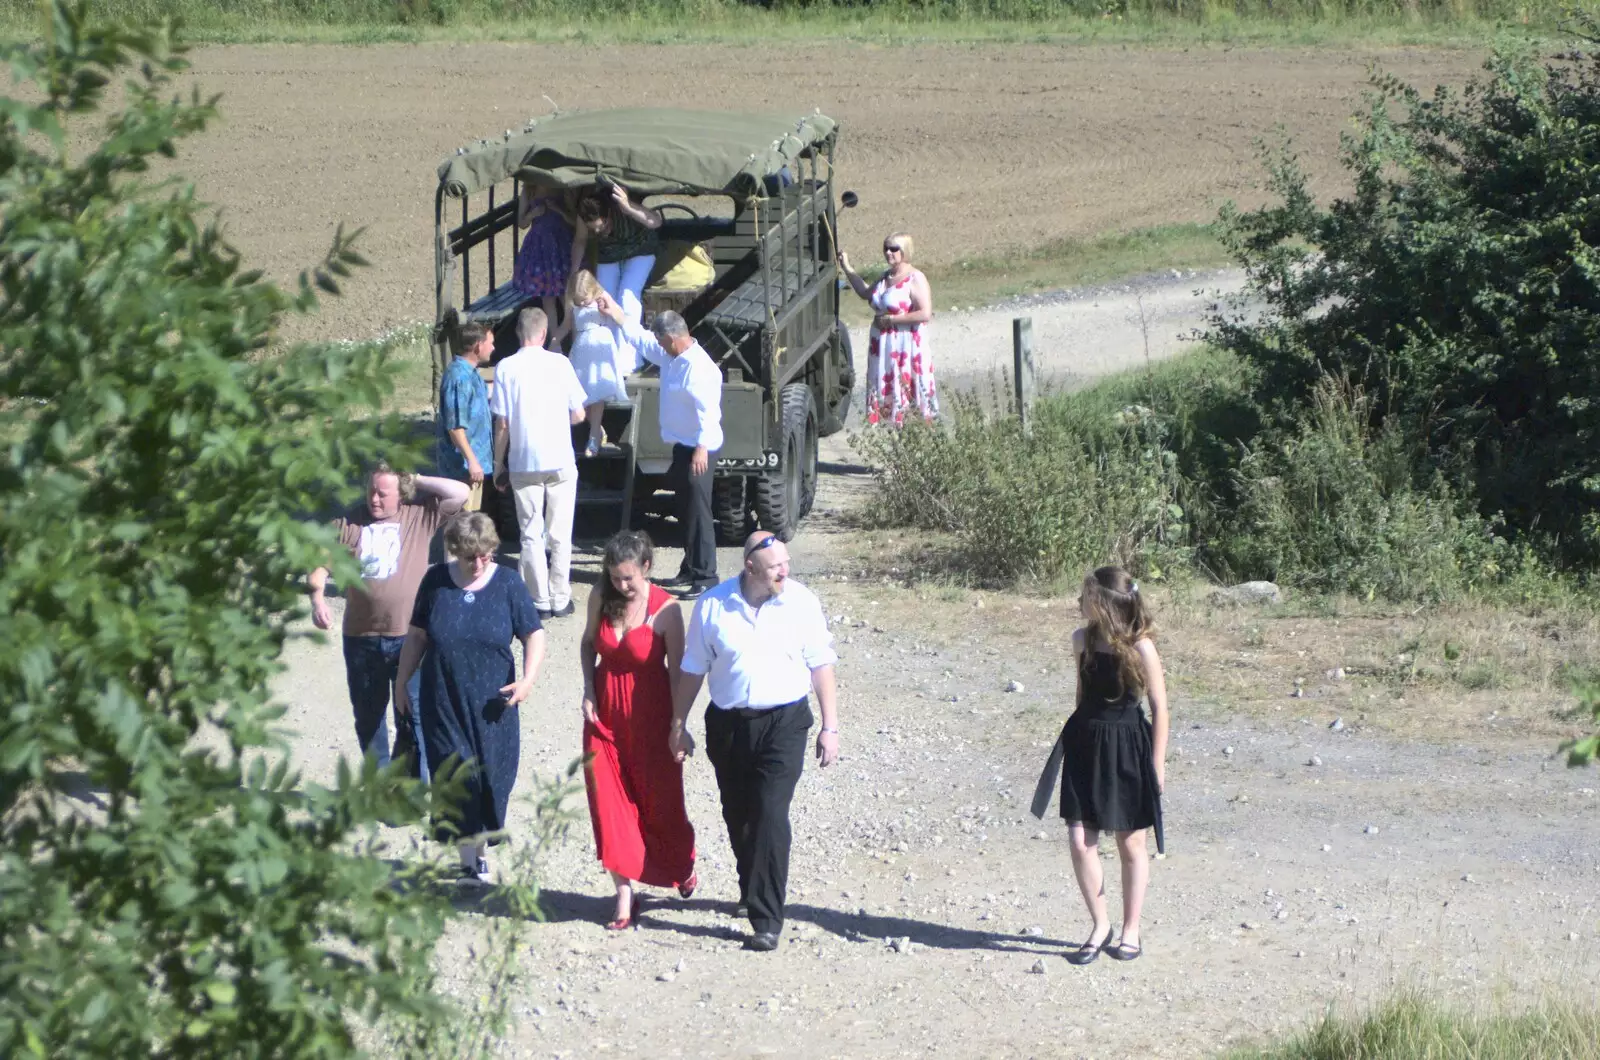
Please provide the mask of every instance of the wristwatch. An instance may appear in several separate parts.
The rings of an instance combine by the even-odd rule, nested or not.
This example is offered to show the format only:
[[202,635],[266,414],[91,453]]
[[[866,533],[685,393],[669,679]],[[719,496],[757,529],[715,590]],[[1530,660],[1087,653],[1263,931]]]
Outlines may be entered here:
[[821,733],[828,733],[838,735],[839,729],[822,726],[820,730]]

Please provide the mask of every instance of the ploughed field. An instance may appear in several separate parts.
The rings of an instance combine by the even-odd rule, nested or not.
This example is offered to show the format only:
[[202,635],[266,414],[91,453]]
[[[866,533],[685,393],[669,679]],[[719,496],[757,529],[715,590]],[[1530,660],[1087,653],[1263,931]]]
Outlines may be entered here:
[[210,133],[185,145],[180,167],[197,180],[203,198],[223,208],[228,231],[251,263],[286,281],[320,257],[339,222],[368,228],[361,247],[373,263],[315,321],[294,330],[339,339],[362,339],[433,317],[432,227],[437,163],[464,143],[515,128],[557,103],[568,109],[639,105],[805,112],[816,107],[843,122],[838,186],[858,191],[862,205],[844,216],[840,237],[862,262],[874,262],[879,238],[894,228],[914,233],[920,265],[950,264],[1048,242],[1175,221],[1209,221],[1224,201],[1256,204],[1264,194],[1256,141],[1280,127],[1292,135],[1319,195],[1343,190],[1336,140],[1360,102],[1370,63],[1422,86],[1462,82],[1475,71],[1480,58],[1465,52],[1149,48],[931,44],[894,47],[841,43],[807,45],[581,46],[472,43],[415,45],[213,47],[195,51],[193,81],[205,92],[221,92],[222,119]]

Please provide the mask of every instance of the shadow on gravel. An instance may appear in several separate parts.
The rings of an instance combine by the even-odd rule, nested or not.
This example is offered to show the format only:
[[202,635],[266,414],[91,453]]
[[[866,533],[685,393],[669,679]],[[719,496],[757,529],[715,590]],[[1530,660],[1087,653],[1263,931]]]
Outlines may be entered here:
[[[972,930],[893,916],[863,915],[805,904],[788,905],[789,920],[808,923],[850,942],[875,942],[907,938],[915,946],[951,950],[984,950],[1030,953],[1044,952],[1041,947],[1073,947],[1076,943],[1051,938]],[[742,938],[749,930],[747,922],[734,918],[734,903],[703,899],[652,898],[646,891],[644,906],[639,922],[640,930],[663,930],[691,937],[728,940]],[[614,912],[614,897],[545,889],[539,896],[546,923],[591,922],[599,929]],[[672,918],[679,912],[715,913],[727,919],[721,924],[681,923]],[[502,916],[484,904],[477,911]]]

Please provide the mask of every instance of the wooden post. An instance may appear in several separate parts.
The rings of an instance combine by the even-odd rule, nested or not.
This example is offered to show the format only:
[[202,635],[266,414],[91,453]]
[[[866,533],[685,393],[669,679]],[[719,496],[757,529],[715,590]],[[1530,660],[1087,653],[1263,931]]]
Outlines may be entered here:
[[1035,389],[1032,328],[1031,317],[1018,317],[1013,319],[1014,370],[1013,376],[1016,408],[1020,423],[1025,433],[1029,429],[1029,418]]

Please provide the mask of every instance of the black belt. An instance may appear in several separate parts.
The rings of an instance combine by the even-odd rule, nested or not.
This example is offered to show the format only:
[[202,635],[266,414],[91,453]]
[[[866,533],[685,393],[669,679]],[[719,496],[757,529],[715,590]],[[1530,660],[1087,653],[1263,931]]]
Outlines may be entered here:
[[750,719],[767,715],[786,709],[807,703],[809,697],[802,697],[794,701],[770,707],[753,708],[747,707],[722,707],[712,701],[709,707],[746,719]]

